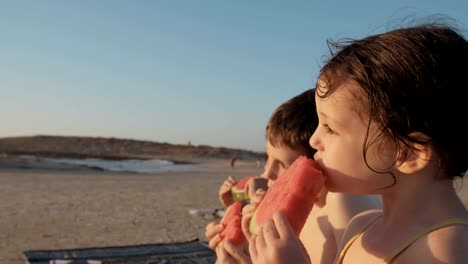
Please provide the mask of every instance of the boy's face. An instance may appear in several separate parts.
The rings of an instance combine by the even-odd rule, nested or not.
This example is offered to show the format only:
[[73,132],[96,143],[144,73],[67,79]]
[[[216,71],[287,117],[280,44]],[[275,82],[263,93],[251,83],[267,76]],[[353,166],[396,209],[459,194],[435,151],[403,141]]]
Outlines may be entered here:
[[293,150],[286,146],[274,146],[267,140],[266,148],[267,160],[265,164],[264,171],[262,177],[269,179],[269,185],[284,173],[284,172],[302,153]]

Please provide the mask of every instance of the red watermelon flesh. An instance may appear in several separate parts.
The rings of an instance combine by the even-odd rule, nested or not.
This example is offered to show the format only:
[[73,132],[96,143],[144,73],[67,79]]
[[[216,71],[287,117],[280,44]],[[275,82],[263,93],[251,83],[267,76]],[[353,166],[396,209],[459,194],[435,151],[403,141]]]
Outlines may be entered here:
[[[223,241],[228,238],[234,245],[239,246],[246,242],[246,238],[243,233],[241,227],[242,210],[243,204],[237,201],[229,206],[226,211],[225,214],[221,220],[221,224],[222,222],[224,227],[220,233],[220,237]],[[222,241],[220,244],[222,245]]]
[[312,208],[317,199],[318,194],[322,188],[325,182],[325,178],[319,166],[314,160],[302,156],[297,159],[291,165],[274,183],[268,190],[255,212],[250,222],[249,230],[253,234],[258,234],[259,229],[267,219],[272,219],[273,213],[278,210],[282,211],[288,220],[296,234],[299,235]]
[[249,197],[247,191],[247,184],[249,181],[250,180],[256,177],[257,176],[249,176],[240,180],[231,188],[231,192],[232,196],[235,201],[239,201],[243,202],[249,200]]

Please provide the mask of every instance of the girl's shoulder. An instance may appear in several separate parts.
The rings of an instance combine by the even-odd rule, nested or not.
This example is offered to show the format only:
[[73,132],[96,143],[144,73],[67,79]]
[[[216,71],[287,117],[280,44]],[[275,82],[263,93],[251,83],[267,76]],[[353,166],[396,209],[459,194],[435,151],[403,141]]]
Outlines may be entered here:
[[[435,259],[439,260],[445,263],[465,263],[466,259],[468,259],[468,251],[466,250],[468,247],[468,219],[457,218],[453,219],[449,219],[427,229],[422,235],[417,237],[402,257],[404,257],[409,260],[423,260],[427,263],[431,263]],[[426,260],[421,258],[426,256]]]
[[339,257],[346,247],[349,241],[353,240],[356,236],[360,234],[377,219],[382,216],[382,209],[371,209],[359,213],[354,216],[347,224],[339,243],[338,250],[338,254],[335,256]]
[[345,230],[343,237],[343,241],[347,241],[356,235],[360,234],[361,233],[376,220],[382,216],[382,210],[380,209],[371,209],[359,213],[354,216],[349,222]]

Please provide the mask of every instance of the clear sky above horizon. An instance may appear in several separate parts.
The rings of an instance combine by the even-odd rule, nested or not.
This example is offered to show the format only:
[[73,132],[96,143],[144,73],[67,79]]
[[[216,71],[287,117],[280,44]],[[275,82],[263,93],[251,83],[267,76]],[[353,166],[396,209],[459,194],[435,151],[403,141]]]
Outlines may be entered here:
[[271,113],[283,102],[313,86],[324,57],[328,51],[326,39],[359,38],[387,30],[399,25],[402,19],[418,19],[439,13],[455,19],[463,30],[468,30],[468,1],[433,1],[429,0],[411,1],[319,1],[225,1],[209,0],[191,1],[173,0],[143,1],[93,0],[67,1],[33,1],[13,0],[0,2],[0,92],[0,118],[1,122],[0,137],[40,135],[62,135],[127,138],[182,144],[207,145],[263,151],[265,143],[265,126]]

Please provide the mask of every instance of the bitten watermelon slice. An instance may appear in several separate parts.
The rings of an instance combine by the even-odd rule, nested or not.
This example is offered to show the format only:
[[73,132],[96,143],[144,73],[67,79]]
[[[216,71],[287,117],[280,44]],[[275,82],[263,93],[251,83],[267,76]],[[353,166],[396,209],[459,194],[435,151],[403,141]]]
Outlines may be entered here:
[[297,159],[291,165],[270,187],[255,212],[251,219],[249,229],[252,234],[258,234],[259,229],[267,219],[272,219],[273,213],[278,210],[282,211],[288,220],[296,234],[299,235],[312,208],[317,199],[318,194],[322,188],[325,182],[325,178],[319,166],[314,160],[302,156]]
[[248,181],[256,177],[257,176],[248,176],[238,181],[231,189],[232,196],[235,201],[245,202],[249,200],[249,195],[248,197],[247,189]]
[[246,238],[243,233],[241,227],[242,210],[243,204],[237,200],[236,202],[229,206],[226,211],[221,221],[224,227],[220,234],[220,238],[223,240],[220,242],[220,246],[222,246],[222,241],[229,239],[234,245],[239,246],[246,242]]

